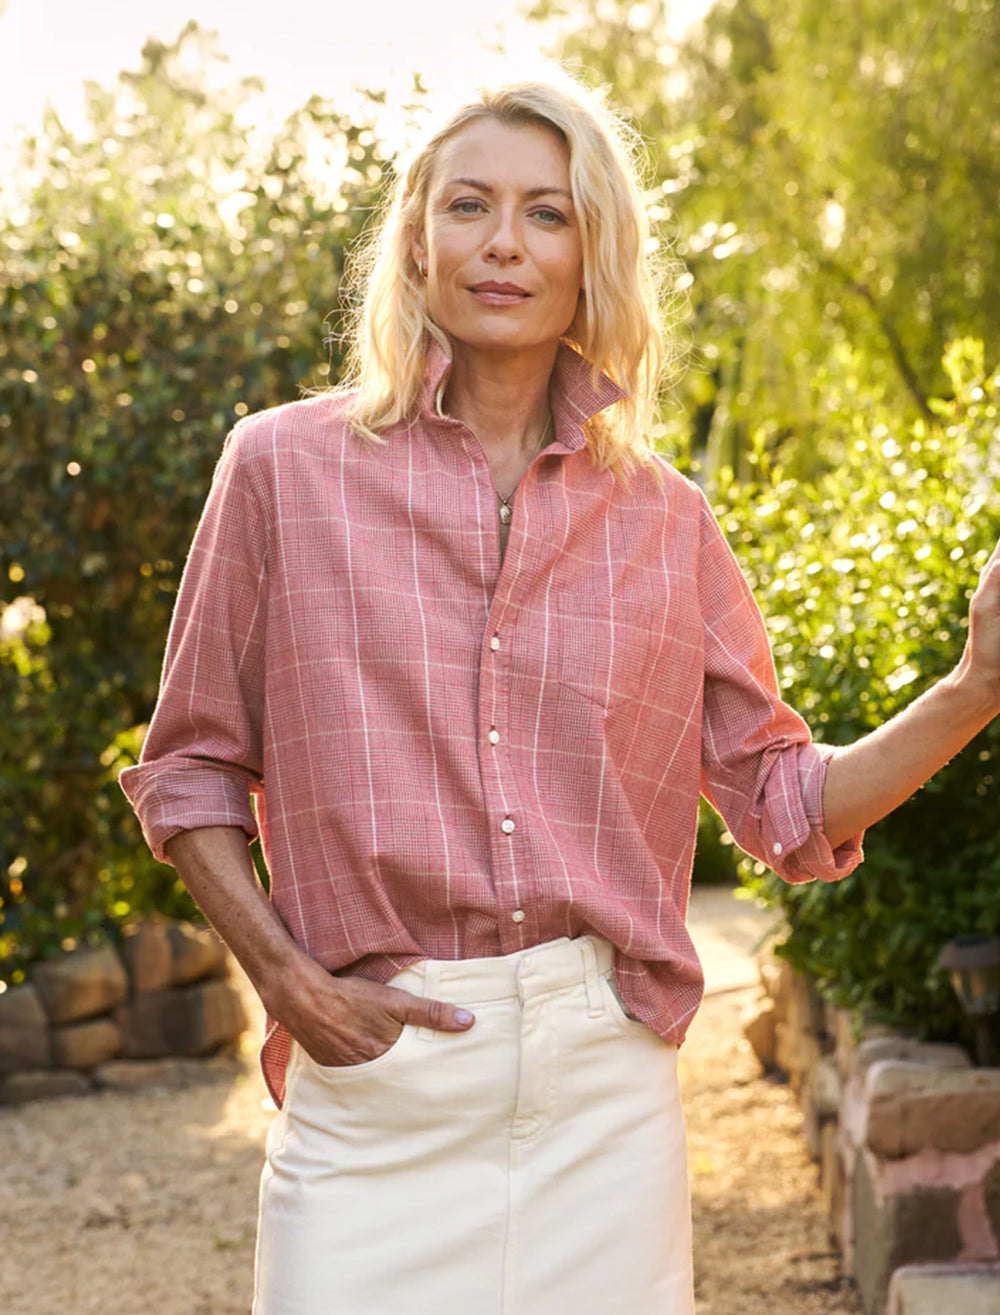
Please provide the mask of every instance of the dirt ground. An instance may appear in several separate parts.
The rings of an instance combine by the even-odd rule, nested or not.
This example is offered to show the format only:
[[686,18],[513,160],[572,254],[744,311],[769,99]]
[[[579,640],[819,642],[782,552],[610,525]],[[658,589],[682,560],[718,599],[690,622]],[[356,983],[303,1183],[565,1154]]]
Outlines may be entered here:
[[[257,1009],[236,1074],[181,1091],[105,1092],[0,1110],[0,1312],[12,1315],[247,1315],[250,1303],[257,1188],[265,1131],[273,1115],[256,1068]],[[692,1173],[698,1315],[858,1315],[861,1309],[851,1285],[840,1276],[816,1193],[816,1174],[798,1134],[799,1116],[789,1089],[763,1080],[741,1034],[738,1015],[751,994],[737,989],[707,998],[681,1053]]]
[[741,1030],[740,1016],[757,994],[753,989],[715,995],[705,1000],[680,1054],[687,1123],[692,1194],[697,1315],[863,1315],[854,1283],[841,1274],[838,1251],[831,1241],[818,1192],[818,1171],[806,1153],[798,1107],[789,1087],[765,1080]]

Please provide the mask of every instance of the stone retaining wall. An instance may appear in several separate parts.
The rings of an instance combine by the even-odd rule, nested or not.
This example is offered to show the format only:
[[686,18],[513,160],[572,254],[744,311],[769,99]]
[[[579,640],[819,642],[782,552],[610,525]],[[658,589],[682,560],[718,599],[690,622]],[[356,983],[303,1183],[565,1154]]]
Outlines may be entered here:
[[785,964],[761,963],[762,997],[745,1030],[764,1068],[786,1074],[802,1108],[804,1137],[819,1168],[822,1193],[847,1271],[855,1277],[867,1315],[885,1315],[893,1273],[907,1265],[955,1266],[955,1274],[973,1264],[987,1267],[995,1284],[996,1311],[1000,1313],[1000,1266],[1000,1232],[1000,1068],[974,1068],[966,1051],[957,1046],[923,1044],[880,1028],[862,1026],[854,1016],[826,1004],[808,982]]
[[905,1266],[894,1273],[890,1289],[888,1315],[997,1315],[1000,1310],[1000,1265],[975,1265],[921,1266]]
[[120,952],[109,943],[99,948],[81,948],[30,966],[25,982],[0,992],[0,1104],[14,1104],[41,1097],[82,1093],[108,1086],[124,1087],[194,1076],[192,1060],[232,1049],[247,1025],[239,995],[228,979],[229,952],[213,933],[188,923],[148,920],[127,928]]

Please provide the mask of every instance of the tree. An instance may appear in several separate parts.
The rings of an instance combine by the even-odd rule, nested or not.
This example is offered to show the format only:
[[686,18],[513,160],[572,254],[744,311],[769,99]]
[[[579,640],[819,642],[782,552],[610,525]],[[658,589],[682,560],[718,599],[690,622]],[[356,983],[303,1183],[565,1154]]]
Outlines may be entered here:
[[[296,396],[300,385],[333,382],[339,367],[339,346],[322,355],[326,318],[337,309],[346,248],[366,225],[386,163],[371,128],[315,97],[289,118],[276,139],[254,142],[248,113],[253,81],[208,94],[203,73],[190,73],[192,49],[203,63],[217,54],[214,39],[191,23],[172,45],[149,41],[138,73],[123,73],[115,90],[88,86],[89,136],[78,140],[50,112],[41,135],[26,142],[24,166],[33,182],[25,196],[7,199],[0,224],[0,519],[7,529],[0,551],[5,626],[0,643],[0,692],[4,730],[0,780],[0,973],[15,978],[21,961],[64,942],[103,933],[137,906],[192,913],[194,907],[169,870],[151,862],[116,782],[119,767],[135,759],[157,689],[164,641],[179,574],[224,436],[240,415]],[[325,177],[316,173],[317,151],[327,153]]]
[[651,148],[657,180],[649,198],[665,239],[673,237],[692,274],[694,368],[684,393],[695,448],[708,448],[713,466],[738,463],[757,433],[773,444],[792,438],[807,470],[823,437],[823,404],[810,384],[815,374],[845,346],[859,352],[869,388],[902,401],[910,414],[928,416],[927,399],[948,386],[939,364],[948,342],[969,334],[983,342],[989,359],[1000,347],[1000,65],[1000,12],[991,0],[887,0],[860,4],[837,0],[722,0],[676,50],[668,41],[665,5],[592,0],[563,36],[560,52],[577,62],[593,81],[606,83],[642,130]]

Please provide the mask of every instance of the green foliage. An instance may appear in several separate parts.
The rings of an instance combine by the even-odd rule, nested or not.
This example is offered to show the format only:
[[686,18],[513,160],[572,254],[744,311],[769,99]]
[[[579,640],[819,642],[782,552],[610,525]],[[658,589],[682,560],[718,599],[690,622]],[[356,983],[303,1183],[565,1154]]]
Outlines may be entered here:
[[[840,455],[837,467],[808,483],[794,479],[757,444],[754,480],[740,483],[725,472],[716,489],[716,510],[768,619],[782,692],[827,743],[847,743],[883,722],[956,664],[964,647],[969,597],[1000,532],[995,490],[1000,479],[1000,373],[986,380],[981,343],[954,343],[943,362],[954,400],[932,404],[939,421],[902,424],[896,412],[859,385],[859,361],[846,351],[837,356],[838,373],[827,372],[815,383]],[[996,821],[1000,807],[1000,724],[994,722],[913,798],[867,833],[865,865],[843,883],[788,887],[758,864],[743,863],[753,889],[784,912],[789,929],[781,952],[838,1002],[932,1035],[947,1035],[960,1025],[949,987],[933,970],[941,944],[962,932],[1000,933],[1000,847]]]
[[738,879],[738,852],[734,847],[732,839],[718,815],[703,798],[700,802],[696,848],[691,881],[700,884],[733,884]]
[[826,407],[813,379],[846,345],[861,355],[855,367],[869,391],[881,390],[910,414],[929,418],[927,399],[947,388],[939,364],[947,343],[964,335],[982,339],[991,360],[1000,349],[1000,63],[1000,9],[990,0],[720,0],[677,50],[670,44],[664,3],[636,5],[629,0],[590,0],[584,5],[548,0],[544,10],[565,13],[560,53],[576,61],[590,81],[606,84],[640,127],[651,149],[656,179],[649,198],[662,241],[674,241],[692,276],[692,370],[682,391],[692,447],[712,470],[728,464],[743,473],[751,436],[762,436],[808,473],[825,457]]
[[[56,951],[63,942],[96,939],[136,909],[191,914],[193,905],[170,869],[152,863],[116,781],[119,768],[135,760],[156,695],[163,645],[179,574],[224,436],[238,416],[296,396],[299,384],[321,385],[336,378],[340,357],[319,358],[326,315],[336,310],[345,250],[367,222],[385,166],[371,129],[314,97],[288,120],[276,139],[255,138],[246,108],[254,83],[207,94],[191,67],[192,46],[210,56],[205,34],[191,23],[173,46],[148,42],[140,71],[122,75],[116,90],[88,86],[91,133],[77,140],[49,113],[43,135],[25,144],[26,195],[0,200],[0,501],[3,640],[0,644],[0,975],[15,981],[27,959]],[[316,155],[327,158],[329,186],[317,181]]]

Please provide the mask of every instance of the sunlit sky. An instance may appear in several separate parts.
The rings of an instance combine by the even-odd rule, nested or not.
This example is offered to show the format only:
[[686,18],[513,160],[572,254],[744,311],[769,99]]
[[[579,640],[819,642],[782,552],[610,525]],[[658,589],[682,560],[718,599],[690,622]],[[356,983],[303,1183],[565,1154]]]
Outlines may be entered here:
[[[539,57],[540,30],[519,15],[525,0],[270,0],[155,0],[0,0],[0,147],[6,147],[25,130],[38,128],[46,100],[53,104],[68,127],[83,129],[83,82],[88,79],[110,87],[122,69],[140,67],[142,45],[150,35],[172,43],[191,17],[203,28],[217,31],[230,63],[220,68],[227,79],[253,74],[262,77],[267,85],[266,113],[284,115],[315,93],[343,101],[357,83],[404,94],[416,69],[433,91],[450,98],[472,73],[485,80],[498,62],[489,47],[505,47],[503,71],[528,72]],[[707,8],[706,0],[673,0],[672,23],[678,29]]]

